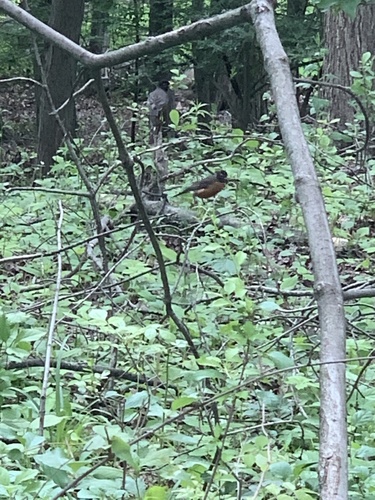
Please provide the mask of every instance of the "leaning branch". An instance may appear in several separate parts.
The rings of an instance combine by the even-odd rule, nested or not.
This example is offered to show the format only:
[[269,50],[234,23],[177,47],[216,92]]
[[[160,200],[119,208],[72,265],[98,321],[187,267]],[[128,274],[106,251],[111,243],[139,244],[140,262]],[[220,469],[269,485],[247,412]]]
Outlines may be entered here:
[[270,79],[283,141],[292,167],[298,199],[301,206],[307,231],[315,279],[314,288],[318,306],[321,335],[320,360],[322,364],[320,371],[321,389],[320,414],[320,467],[319,472],[322,500],[345,500],[347,496],[347,443],[345,377],[345,364],[339,361],[345,358],[345,319],[343,307],[343,298],[332,239],[321,190],[314,166],[302,128],[288,58],[281,44],[275,25],[273,11],[269,0],[254,0],[251,5],[251,12],[258,40],[264,57],[265,67]]
[[91,68],[98,68],[109,67],[148,55],[159,54],[162,50],[206,37],[215,33],[250,21],[250,3],[225,13],[201,20],[162,35],[148,38],[144,41],[113,51],[102,54],[93,54],[56,31],[13,3],[9,0],[0,0],[0,8],[12,18],[30,30],[38,34],[69,54],[84,65]]

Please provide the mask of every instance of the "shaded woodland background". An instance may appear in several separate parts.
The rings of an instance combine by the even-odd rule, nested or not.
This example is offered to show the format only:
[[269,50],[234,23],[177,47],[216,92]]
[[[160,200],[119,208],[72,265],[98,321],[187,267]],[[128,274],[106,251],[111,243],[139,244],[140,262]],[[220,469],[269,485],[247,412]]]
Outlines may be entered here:
[[[270,96],[266,99],[268,86],[261,55],[252,26],[246,25],[229,30],[208,39],[165,51],[158,56],[137,60],[103,71],[107,89],[122,111],[133,103],[140,104],[146,100],[147,95],[161,79],[175,77],[175,87],[180,80],[188,87],[180,96],[184,104],[184,97],[204,104],[209,112],[217,113],[226,110],[230,112],[234,126],[246,130],[258,126],[262,117],[272,111]],[[240,6],[239,2],[194,2],[190,4],[158,0],[149,4],[140,2],[88,2],[71,0],[66,2],[32,2],[29,6],[30,12],[73,40],[78,41],[94,53],[100,53],[138,42],[146,37],[161,34],[192,21]],[[372,35],[374,8],[372,4],[360,5],[353,20],[345,12],[332,9],[325,14],[309,1],[297,2],[291,0],[279,5],[277,12],[277,26],[295,77],[319,79],[324,75],[324,81],[342,85],[351,85],[353,78],[349,73],[360,68],[361,53],[373,53],[375,41]],[[52,98],[57,108],[89,79],[90,75],[60,50],[39,40],[39,46]],[[14,75],[40,78],[29,35],[23,28],[10,20],[2,20],[2,47],[0,58],[3,77]],[[34,103],[24,105],[37,114],[26,137],[37,143],[38,161],[45,163],[47,169],[62,139],[55,118],[49,114],[47,98],[38,85],[28,99]],[[326,100],[325,108],[332,120],[338,118],[343,125],[353,120],[355,109],[344,92],[326,86],[319,95]],[[299,87],[298,91],[302,118],[307,116],[314,102],[319,111],[323,103],[310,100],[312,88]],[[13,137],[17,143],[17,127],[13,127],[9,113],[15,113],[13,105],[4,107],[2,122],[2,136],[6,141],[12,138],[11,129],[15,128]],[[73,99],[61,112],[69,132],[74,133],[78,126]],[[80,99],[83,107],[88,106],[88,99]],[[5,99],[7,87],[2,84],[2,94]],[[92,93],[88,88],[85,97]],[[21,104],[22,100],[14,99]]]
[[[133,167],[162,259],[155,254],[155,247],[134,209],[134,200],[92,78],[93,74],[62,51],[26,30],[0,11],[0,90],[1,232],[0,347],[1,351],[0,436],[0,498],[185,499],[277,498],[306,500],[319,498],[319,324],[314,292],[314,279],[305,227],[280,133],[273,100],[253,26],[248,23],[187,44],[101,71],[106,98],[134,162]],[[350,499],[372,498],[375,490],[373,423],[375,392],[373,385],[373,279],[375,219],[373,210],[375,75],[374,3],[291,1],[277,3],[276,25],[291,64],[302,124],[320,180],[337,256],[347,319],[347,377]],[[238,2],[157,0],[139,1],[30,0],[21,7],[94,53],[105,53],[242,5]],[[171,134],[150,146],[147,97],[161,79],[169,79],[176,95],[177,111],[171,117]],[[226,169],[231,181],[215,200],[197,204],[189,194],[173,199],[183,186],[218,169]],[[51,98],[60,115],[63,129],[51,112]]]

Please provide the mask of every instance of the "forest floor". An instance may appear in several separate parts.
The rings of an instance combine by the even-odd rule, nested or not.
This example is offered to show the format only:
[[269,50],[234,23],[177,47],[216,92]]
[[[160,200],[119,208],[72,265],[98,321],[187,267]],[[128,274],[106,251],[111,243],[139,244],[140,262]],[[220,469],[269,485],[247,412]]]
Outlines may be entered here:
[[[34,88],[31,84],[17,84],[3,88],[0,97],[0,162],[12,162],[19,163],[24,152],[32,154],[36,152],[36,104]],[[84,140],[85,144],[92,144],[102,131],[107,129],[104,118],[104,113],[100,104],[94,95],[79,95],[76,101],[77,121],[78,125],[77,136]],[[111,105],[115,107],[115,113],[121,127],[130,131],[131,112],[127,106],[126,98],[125,100],[120,92],[111,94]]]

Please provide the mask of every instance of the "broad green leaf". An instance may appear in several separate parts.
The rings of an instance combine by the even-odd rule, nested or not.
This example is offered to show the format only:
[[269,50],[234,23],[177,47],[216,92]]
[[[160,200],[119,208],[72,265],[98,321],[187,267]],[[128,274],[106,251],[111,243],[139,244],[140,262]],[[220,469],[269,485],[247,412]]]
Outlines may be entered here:
[[242,330],[246,337],[250,339],[254,337],[256,333],[256,329],[254,324],[250,321],[246,321],[242,326]]
[[243,458],[243,461],[246,466],[251,468],[252,467],[254,466],[256,457],[253,454],[249,453],[245,453],[242,458]]
[[56,484],[60,487],[63,488],[69,483],[70,476],[68,474],[65,470],[57,469],[59,468],[52,467],[47,464],[42,464],[41,467],[43,471],[47,478],[49,478]]
[[166,500],[169,498],[168,493],[168,487],[164,486],[151,486],[146,492],[144,499],[147,500]]
[[269,312],[273,312],[276,310],[280,309],[280,306],[275,302],[271,300],[267,300],[260,303],[259,306],[263,311]]
[[125,407],[128,408],[138,408],[144,406],[150,398],[149,394],[145,391],[141,391],[136,393],[135,393],[128,397],[125,402]]
[[302,390],[308,388],[318,388],[318,383],[310,378],[301,374],[297,375],[292,375],[288,377],[287,377],[286,381],[293,386],[297,388],[295,389]]
[[233,136],[240,136],[242,138],[244,134],[244,131],[241,129],[233,129],[232,132]]
[[257,454],[255,457],[255,464],[259,467],[261,471],[265,471],[269,468],[268,459],[267,457],[261,454]]
[[91,309],[89,312],[89,317],[93,319],[98,319],[96,320],[104,321],[106,320],[108,315],[108,311],[103,309]]
[[69,460],[65,454],[65,452],[60,448],[54,448],[56,449],[47,450],[45,453],[36,455],[34,458],[36,462],[40,465],[44,465],[54,469],[65,470],[69,470],[68,465]]
[[282,280],[280,287],[281,290],[290,290],[294,288],[299,280],[299,277],[297,276],[292,276],[294,277],[289,277]]
[[137,462],[136,457],[134,457],[129,444],[122,439],[118,436],[113,436],[111,440],[111,447],[114,454],[121,460],[125,461],[132,467],[136,470],[139,468]]
[[364,53],[363,53],[362,57],[361,61],[362,59],[362,64],[364,65],[370,61],[372,57],[372,54],[370,52],[366,52]]
[[355,233],[355,236],[360,239],[361,238],[365,236],[369,236],[370,232],[370,228],[368,227],[360,227],[362,228],[358,228]]
[[292,473],[292,469],[289,463],[284,461],[280,461],[282,462],[278,462],[271,464],[270,469],[273,475],[274,475],[281,478],[281,479],[285,481]]
[[197,400],[196,398],[184,396],[176,399],[173,401],[171,406],[172,410],[177,410],[190,405]]
[[229,279],[225,282],[224,289],[226,293],[230,294],[234,293],[237,297],[242,297],[247,294],[244,283],[242,279],[238,277],[233,277],[231,278],[227,278]]
[[10,484],[10,477],[9,473],[5,468],[1,467],[0,468],[0,484],[3,484],[1,485],[6,486]]
[[164,258],[170,261],[175,262],[177,257],[177,253],[173,249],[169,248],[165,245],[164,244],[160,244],[160,248],[163,256]]
[[216,370],[212,369],[204,369],[198,371],[193,374],[192,375],[192,379],[198,381],[200,381],[206,378],[215,378],[224,379],[226,378],[224,374]]
[[9,338],[11,333],[10,326],[5,315],[4,313],[0,314],[0,340],[4,341],[5,343]]
[[169,115],[172,123],[176,126],[180,125],[179,124],[180,119],[180,115],[178,111],[175,109],[174,109],[170,111]]
[[373,459],[375,456],[375,447],[369,446],[363,445],[365,446],[361,446],[360,450],[356,453],[356,455],[358,458],[369,459]]
[[292,360],[287,356],[280,351],[273,351],[268,354],[268,356],[274,363],[277,368],[281,369],[290,367],[294,366],[294,364]]
[[363,74],[357,71],[352,70],[351,72],[350,70],[350,75],[355,78],[363,78]]
[[259,141],[255,140],[248,140],[243,144],[243,148],[244,147],[251,149],[257,149],[259,146]]
[[[57,425],[61,422],[67,419],[66,418],[65,416],[61,416],[53,415],[50,414],[45,416],[44,421],[44,428],[46,428],[53,427]],[[38,429],[39,427],[39,418],[36,418],[30,425],[30,429]]]
[[236,264],[237,267],[240,268],[247,258],[247,254],[246,253],[242,251],[238,251],[235,255],[234,260]]

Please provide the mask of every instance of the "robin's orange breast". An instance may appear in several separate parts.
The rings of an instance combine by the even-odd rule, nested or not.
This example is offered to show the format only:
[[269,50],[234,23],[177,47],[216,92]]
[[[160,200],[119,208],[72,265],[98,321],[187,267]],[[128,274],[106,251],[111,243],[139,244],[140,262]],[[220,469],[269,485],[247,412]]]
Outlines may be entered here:
[[200,198],[204,199],[212,197],[219,193],[224,188],[226,184],[217,181],[204,188],[198,189],[194,191],[194,195]]

